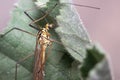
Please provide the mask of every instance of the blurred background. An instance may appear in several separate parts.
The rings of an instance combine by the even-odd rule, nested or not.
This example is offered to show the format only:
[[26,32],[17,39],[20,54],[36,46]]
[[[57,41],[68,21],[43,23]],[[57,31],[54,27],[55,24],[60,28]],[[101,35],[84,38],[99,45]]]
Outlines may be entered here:
[[[103,48],[110,57],[111,65],[115,80],[120,80],[120,69],[119,71],[120,64],[119,59],[120,61],[120,56],[119,52],[120,42],[119,43],[120,37],[119,33],[120,27],[119,29],[120,23],[120,1],[118,0],[74,0],[74,3],[85,5],[96,6],[102,8],[99,10],[92,9],[80,7],[76,7],[81,17],[83,23],[87,30],[90,35],[90,38],[95,42],[97,42],[101,44]],[[2,0],[0,3],[0,31],[3,31],[7,24],[10,18],[10,12],[13,8],[14,6],[12,5],[18,1],[19,0]]]

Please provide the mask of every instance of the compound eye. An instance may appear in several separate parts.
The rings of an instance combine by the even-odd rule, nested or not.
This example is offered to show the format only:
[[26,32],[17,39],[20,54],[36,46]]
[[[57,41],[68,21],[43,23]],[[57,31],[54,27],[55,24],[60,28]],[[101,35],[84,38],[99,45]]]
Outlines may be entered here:
[[54,25],[53,24],[49,24],[49,28],[53,28]]

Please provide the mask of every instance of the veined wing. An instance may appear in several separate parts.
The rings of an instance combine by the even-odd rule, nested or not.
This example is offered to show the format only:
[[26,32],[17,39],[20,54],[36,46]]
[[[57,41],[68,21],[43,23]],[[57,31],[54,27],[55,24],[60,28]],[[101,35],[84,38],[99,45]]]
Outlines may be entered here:
[[44,45],[39,45],[38,40],[36,40],[36,46],[35,50],[34,63],[34,70],[33,77],[34,75],[34,80],[43,80],[44,76],[44,69],[45,57],[45,53],[46,47],[45,49]]

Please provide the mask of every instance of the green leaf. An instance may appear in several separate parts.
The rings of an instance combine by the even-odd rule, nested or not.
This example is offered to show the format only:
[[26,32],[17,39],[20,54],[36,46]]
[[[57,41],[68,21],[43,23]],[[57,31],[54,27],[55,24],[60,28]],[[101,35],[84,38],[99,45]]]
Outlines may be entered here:
[[106,56],[105,52],[103,52],[103,50],[99,47],[101,46],[95,45],[91,46],[91,47],[87,49],[87,56],[84,61],[80,69],[82,78],[85,80],[112,80],[112,77],[109,65],[109,63]]
[[[86,31],[84,28],[84,26],[83,26],[79,16],[78,15],[78,14],[73,6],[69,5],[67,6],[65,6],[60,9],[60,14],[61,15],[57,16],[57,19],[59,26],[56,30],[56,31],[59,35],[63,44],[66,46],[71,46],[69,47],[71,48],[67,47],[66,48],[68,51],[70,55],[80,62],[82,62],[85,57],[86,53],[85,50],[87,45],[88,46],[90,43],[90,41]],[[76,50],[76,52],[72,51],[75,50]]]
[[[76,5],[64,4],[67,3],[72,3],[71,0],[50,0],[50,2],[47,2],[48,9],[50,9],[56,4],[54,3],[59,3],[59,5],[57,5],[57,7],[49,14],[52,18],[54,22],[55,20],[54,24],[56,21],[58,26],[55,30],[58,34],[60,37],[60,39],[65,46],[65,47],[69,53],[72,57],[80,62],[82,62],[85,57],[86,53],[85,50],[87,45],[88,46],[90,44],[90,40],[88,36],[87,32],[84,27],[77,12],[74,7]],[[36,4],[37,3],[39,3],[43,1],[41,0],[37,0]],[[43,3],[44,5],[44,2]],[[38,7],[38,4],[37,5]]]
[[[41,11],[42,10],[43,10],[45,14],[46,10],[48,10],[52,9],[52,8],[56,2],[59,3],[57,2],[61,3],[50,13],[48,17],[46,17],[46,20],[41,21],[40,20],[38,24],[43,27],[46,23],[47,22],[52,23],[56,25],[55,29],[50,31],[53,39],[58,40],[56,41],[61,41],[67,50],[67,52],[62,45],[55,43],[53,43],[52,51],[49,51],[49,49],[45,52],[50,53],[48,52],[52,53],[49,55],[45,65],[45,80],[73,80],[90,79],[94,79],[94,75],[93,77],[90,72],[93,70],[94,71],[99,73],[99,69],[96,68],[97,64],[100,64],[105,65],[101,62],[105,56],[102,54],[100,54],[99,50],[94,47],[92,49],[88,49],[87,52],[87,58],[86,55],[86,46],[90,45],[90,41],[87,34],[86,30],[85,30],[75,9],[71,5],[61,4],[65,1],[70,2],[69,0],[60,0],[62,1],[54,0],[37,0],[37,2],[33,2],[30,0],[21,0],[13,11],[11,15],[13,15],[10,17],[12,17],[7,28],[6,29],[3,33],[3,34],[8,31],[14,27],[20,28],[30,32],[34,34],[36,34],[38,31],[28,26],[28,25],[31,21],[24,13],[24,11],[33,7],[35,7],[35,3],[38,7],[39,4],[47,2],[46,6],[41,6],[41,9],[33,9],[35,10],[29,12],[30,15],[35,19],[37,19],[44,15]],[[15,66],[16,62],[33,53],[34,53],[35,43],[36,39],[35,37],[17,30],[14,30],[5,36],[0,38],[0,80],[14,80],[15,70]],[[32,80],[33,66],[33,61],[34,61],[33,57],[32,57],[22,62],[18,68],[18,80]],[[99,79],[105,79],[107,80],[112,79],[109,77],[107,79],[104,77]],[[106,72],[110,74],[109,70]],[[100,72],[101,75],[104,72]],[[104,71],[108,69],[108,68],[104,70]],[[100,70],[102,70],[101,67]]]
[[[81,76],[80,78],[78,70],[76,67],[76,62],[73,66],[72,63],[74,63],[74,59],[78,60],[79,61],[78,63],[83,61],[83,59],[85,56],[85,47],[89,42],[89,40],[86,32],[79,21],[79,19],[77,15],[76,16],[76,12],[74,13],[75,10],[69,5],[68,6],[64,5],[60,6],[57,6],[54,10],[47,18],[49,22],[57,22],[58,26],[55,30],[51,30],[52,38],[58,41],[61,39],[64,45],[70,46],[68,47],[70,48],[66,47],[68,51],[68,53],[61,44],[53,43],[53,48],[46,62],[45,69],[45,80],[80,80]],[[34,53],[35,43],[36,39],[35,37],[17,30],[14,30],[12,31],[3,37],[0,38],[0,60],[0,80],[14,80],[14,78],[15,66],[16,62],[33,53]],[[16,6],[11,15],[11,19],[7,27],[3,33],[1,34],[3,34],[8,31],[14,27],[16,27],[30,32],[36,34],[37,32],[37,30],[33,29],[27,25],[32,21],[24,14],[24,11],[33,7],[35,7],[35,3],[30,0],[20,0],[18,4],[16,4]],[[22,62],[18,68],[18,80],[32,80],[33,59],[33,58],[34,57],[32,57]],[[35,10],[29,12],[30,15],[35,19],[36,19],[42,16],[43,14],[39,11],[41,10],[33,9]],[[42,7],[42,10],[52,9],[54,3],[58,2],[60,3],[62,3],[57,0],[50,0],[50,2],[48,2],[46,7]],[[39,22],[39,24],[44,27],[45,23],[46,24],[45,20]],[[44,3],[48,1],[46,0],[42,1],[40,1]],[[79,75],[77,76],[72,74],[75,73]],[[71,21],[71,16],[74,19],[72,20]],[[57,34],[58,33],[60,37],[61,38],[59,38]],[[71,56],[68,55],[70,54]]]
[[109,65],[109,63],[107,59],[103,59],[100,63],[96,65],[94,69],[92,70],[91,71],[89,75],[88,80],[97,80],[95,79],[100,80],[114,80],[112,74],[111,73],[111,69]]

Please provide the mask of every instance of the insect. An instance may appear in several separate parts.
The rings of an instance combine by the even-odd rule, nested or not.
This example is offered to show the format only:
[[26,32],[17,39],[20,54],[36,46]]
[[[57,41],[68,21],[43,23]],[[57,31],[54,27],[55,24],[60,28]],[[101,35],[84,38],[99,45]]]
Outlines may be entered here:
[[[35,61],[34,66],[33,79],[36,80],[44,80],[44,67],[46,58],[45,56],[46,48],[52,44],[52,42],[56,42],[60,44],[60,43],[50,38],[50,33],[48,32],[50,28],[51,28],[55,25],[51,24],[50,24],[47,22],[44,28],[39,29],[38,33],[36,34],[34,34],[30,32],[17,28],[13,28],[4,34],[0,36],[3,37],[7,34],[13,30],[16,30],[14,29],[27,33],[36,37],[36,43],[35,52],[34,54],[35,58],[34,63]],[[27,12],[26,10],[25,13],[32,21],[32,23],[28,24],[33,28],[37,29],[39,28],[34,26],[31,24],[35,24],[35,23],[44,19],[51,13],[54,8],[56,8],[57,5],[59,5],[59,3],[56,3],[50,11],[49,9],[46,13],[44,12],[42,13],[46,14],[40,18],[36,20],[33,19]],[[16,63],[15,78],[15,80],[17,80],[17,70],[18,64],[19,64],[25,60],[33,55],[33,54],[30,55],[24,58]],[[97,9],[99,8],[87,6],[75,4],[69,3],[63,3],[66,4],[70,4],[78,6],[93,8]],[[36,25],[38,26],[37,23]]]

